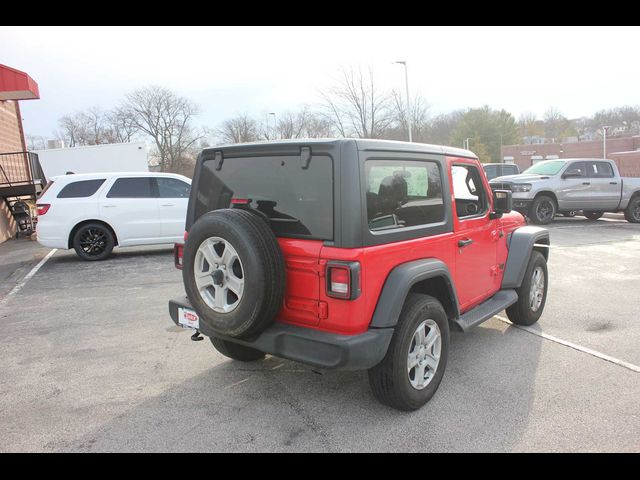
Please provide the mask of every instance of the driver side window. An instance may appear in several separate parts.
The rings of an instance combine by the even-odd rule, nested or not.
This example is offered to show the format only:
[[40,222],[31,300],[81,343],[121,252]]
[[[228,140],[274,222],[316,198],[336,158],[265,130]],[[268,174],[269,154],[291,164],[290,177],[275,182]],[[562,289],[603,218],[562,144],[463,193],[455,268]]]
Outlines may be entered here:
[[463,165],[462,164],[452,166],[453,189],[455,198],[456,210],[458,218],[472,217],[484,214],[487,211],[488,205],[487,195],[481,177],[477,168],[471,165]]

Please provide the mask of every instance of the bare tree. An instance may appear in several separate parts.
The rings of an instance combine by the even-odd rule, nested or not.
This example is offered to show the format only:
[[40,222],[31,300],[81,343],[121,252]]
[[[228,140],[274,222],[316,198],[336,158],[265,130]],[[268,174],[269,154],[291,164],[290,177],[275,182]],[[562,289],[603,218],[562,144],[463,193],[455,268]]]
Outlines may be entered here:
[[256,120],[245,113],[226,120],[218,127],[216,131],[217,135],[223,143],[245,143],[259,140],[261,135],[261,129],[259,124]]
[[356,70],[350,68],[342,70],[342,75],[337,84],[321,94],[324,104],[326,114],[339,134],[344,137],[353,136],[364,138],[381,138],[394,119],[391,113],[390,96],[377,88],[373,71],[370,68],[366,74],[360,69]]
[[544,135],[544,131],[540,122],[535,114],[531,112],[523,112],[518,119],[518,132],[521,137],[525,137],[540,136]]
[[83,116],[79,113],[63,115],[58,121],[59,129],[56,133],[56,137],[64,141],[69,147],[73,147],[86,144],[84,142],[86,138],[86,127]]
[[187,98],[179,96],[167,88],[156,86],[152,86],[134,91],[127,95],[122,109],[130,120],[135,129],[151,137],[155,145],[155,154],[159,163],[161,171],[176,171],[194,154],[193,149],[206,134],[204,131],[196,132],[191,123],[194,117],[199,111],[198,107]]
[[130,111],[123,108],[116,108],[106,113],[105,117],[106,129],[105,135],[108,143],[124,143],[131,142],[137,134],[137,129]]
[[311,110],[309,106],[304,106],[296,112],[289,111],[279,115],[276,128],[276,133],[279,138],[285,139],[308,138],[322,138],[331,137],[333,133],[333,129],[329,120],[323,116]]
[[27,150],[42,150],[47,148],[46,141],[45,137],[38,135],[26,134]]
[[[427,141],[428,135],[430,117],[429,112],[430,106],[423,97],[416,95],[411,100],[411,111],[412,137],[414,141],[421,142]],[[406,97],[394,90],[391,94],[391,98],[393,125],[385,135],[386,138],[401,140],[408,140],[408,129],[407,118]]]
[[544,119],[545,137],[554,140],[559,139],[562,134],[567,128],[569,122],[559,110],[553,106],[547,109],[544,115]]

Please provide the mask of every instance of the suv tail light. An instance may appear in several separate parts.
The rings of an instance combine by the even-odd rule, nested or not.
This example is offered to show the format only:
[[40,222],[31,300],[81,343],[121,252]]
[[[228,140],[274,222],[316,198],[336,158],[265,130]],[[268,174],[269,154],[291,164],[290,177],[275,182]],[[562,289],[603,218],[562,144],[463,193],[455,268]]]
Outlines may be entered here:
[[357,298],[360,294],[360,264],[357,262],[351,262],[331,261],[326,264],[327,296],[337,298],[352,300]]
[[38,216],[41,216],[46,214],[50,208],[52,206],[49,204],[37,204],[37,212]]

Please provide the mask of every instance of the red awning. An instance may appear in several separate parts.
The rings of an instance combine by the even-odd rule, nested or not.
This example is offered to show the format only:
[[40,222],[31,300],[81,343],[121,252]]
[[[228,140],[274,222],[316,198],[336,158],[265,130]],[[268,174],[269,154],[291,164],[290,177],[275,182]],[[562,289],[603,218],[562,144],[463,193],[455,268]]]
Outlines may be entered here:
[[40,98],[38,86],[36,82],[26,73],[9,67],[4,65],[0,64],[0,100],[19,100],[36,99]]

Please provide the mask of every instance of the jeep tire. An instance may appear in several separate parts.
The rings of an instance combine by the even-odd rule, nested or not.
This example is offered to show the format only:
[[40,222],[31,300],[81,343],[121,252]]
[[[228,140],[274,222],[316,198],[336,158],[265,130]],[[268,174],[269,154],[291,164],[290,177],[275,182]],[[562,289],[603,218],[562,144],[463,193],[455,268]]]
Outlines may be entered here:
[[632,197],[627,207],[624,211],[624,215],[626,220],[631,223],[640,223],[640,195],[635,195],[637,196]]
[[257,361],[262,359],[265,357],[265,353],[255,349],[229,341],[215,337],[210,337],[210,341],[216,350],[223,355],[234,360],[245,362]]
[[548,286],[548,274],[546,261],[544,256],[539,252],[534,250],[531,254],[524,277],[522,284],[517,290],[518,298],[517,302],[506,309],[507,316],[512,323],[519,325],[528,326],[533,324],[538,321],[543,311],[546,301]]
[[211,332],[230,337],[246,337],[259,334],[271,323],[282,305],[285,287],[285,270],[283,256],[276,238],[269,226],[261,216],[243,209],[222,209],[212,211],[200,217],[191,228],[184,248],[183,261],[183,277],[186,293],[193,307],[199,315],[203,333]]
[[528,216],[533,223],[543,225],[549,224],[553,220],[557,210],[554,199],[546,195],[540,195],[534,199],[529,210]]
[[[374,395],[381,403],[405,411],[416,410],[430,400],[437,390],[445,371],[449,346],[449,328],[447,316],[441,304],[436,298],[426,295],[412,293],[407,297],[389,347],[383,360],[368,371],[369,382]],[[418,336],[418,330],[422,328],[422,334]],[[418,372],[424,372],[421,377]]]
[[583,215],[588,219],[592,221],[593,221],[597,220],[603,216],[604,212],[598,211],[583,211]]

